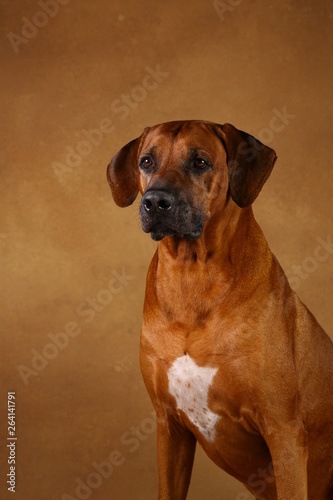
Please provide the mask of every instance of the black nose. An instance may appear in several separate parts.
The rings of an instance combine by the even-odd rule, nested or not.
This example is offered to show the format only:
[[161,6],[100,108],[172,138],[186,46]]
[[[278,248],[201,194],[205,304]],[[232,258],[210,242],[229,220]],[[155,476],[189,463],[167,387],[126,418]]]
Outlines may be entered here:
[[142,199],[142,203],[146,211],[166,211],[171,209],[174,203],[174,197],[170,194],[163,191],[149,191],[144,195]]

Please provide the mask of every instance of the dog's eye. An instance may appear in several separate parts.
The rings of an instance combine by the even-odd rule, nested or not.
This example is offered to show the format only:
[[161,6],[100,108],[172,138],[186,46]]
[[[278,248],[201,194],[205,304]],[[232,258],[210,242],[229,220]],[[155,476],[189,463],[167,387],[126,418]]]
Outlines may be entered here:
[[146,156],[147,157],[143,157],[140,161],[140,167],[142,167],[144,169],[149,169],[153,167],[154,163],[152,159],[150,157]]
[[203,170],[207,168],[208,166],[208,165],[207,161],[202,158],[196,158],[194,161],[194,165],[196,169]]

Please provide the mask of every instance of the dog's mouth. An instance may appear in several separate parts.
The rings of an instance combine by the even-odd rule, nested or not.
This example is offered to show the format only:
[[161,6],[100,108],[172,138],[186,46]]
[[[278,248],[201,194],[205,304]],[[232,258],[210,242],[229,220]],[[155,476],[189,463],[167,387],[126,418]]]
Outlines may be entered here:
[[178,238],[185,238],[188,240],[194,240],[198,239],[201,235],[203,230],[203,225],[199,227],[193,229],[189,232],[182,232],[178,230],[174,230],[170,228],[161,226],[157,224],[150,229],[146,230],[143,225],[143,229],[146,233],[150,232],[151,237],[154,241],[158,241],[162,240],[165,236],[170,236]]
[[205,219],[201,213],[194,214],[192,210],[187,206],[179,206],[177,210],[147,211],[142,203],[140,206],[140,217],[143,231],[151,234],[151,238],[156,241],[161,241],[165,236],[170,236],[178,238],[185,238],[188,240],[196,240],[202,235]]
[[171,190],[161,189],[149,189],[144,193],[140,204],[140,208],[139,212],[143,231],[151,234],[151,238],[156,241],[160,241],[167,236],[190,240],[197,240],[201,235],[204,227],[205,217],[201,209],[193,207],[189,200]]

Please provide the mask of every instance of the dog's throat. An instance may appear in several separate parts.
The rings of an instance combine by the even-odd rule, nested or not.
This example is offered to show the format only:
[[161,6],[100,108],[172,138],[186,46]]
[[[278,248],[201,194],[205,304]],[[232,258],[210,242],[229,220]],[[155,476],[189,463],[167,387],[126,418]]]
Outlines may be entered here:
[[168,371],[169,391],[172,396],[176,399],[177,409],[183,411],[194,425],[207,441],[213,441],[215,437],[216,425],[220,417],[209,409],[208,404],[208,395],[210,387],[218,370],[217,368],[199,367],[188,354],[176,359],[173,363]]

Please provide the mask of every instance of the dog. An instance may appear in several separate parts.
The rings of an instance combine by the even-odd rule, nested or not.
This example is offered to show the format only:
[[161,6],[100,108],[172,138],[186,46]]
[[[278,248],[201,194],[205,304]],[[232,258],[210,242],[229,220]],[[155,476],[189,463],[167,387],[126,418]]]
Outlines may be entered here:
[[107,169],[107,176],[115,203],[122,208],[131,205],[140,191],[142,197],[139,210],[143,231],[159,242],[148,271],[140,346],[140,365],[144,381],[157,415],[157,441],[159,484],[159,500],[183,500],[187,496],[197,440],[216,465],[240,481],[259,500],[328,500],[333,498],[333,343],[293,290],[253,216],[252,205],[272,170],[276,159],[275,152],[250,135],[229,124],[221,125],[206,121],[174,121],[146,128],[141,136],[125,145],[112,159]]

